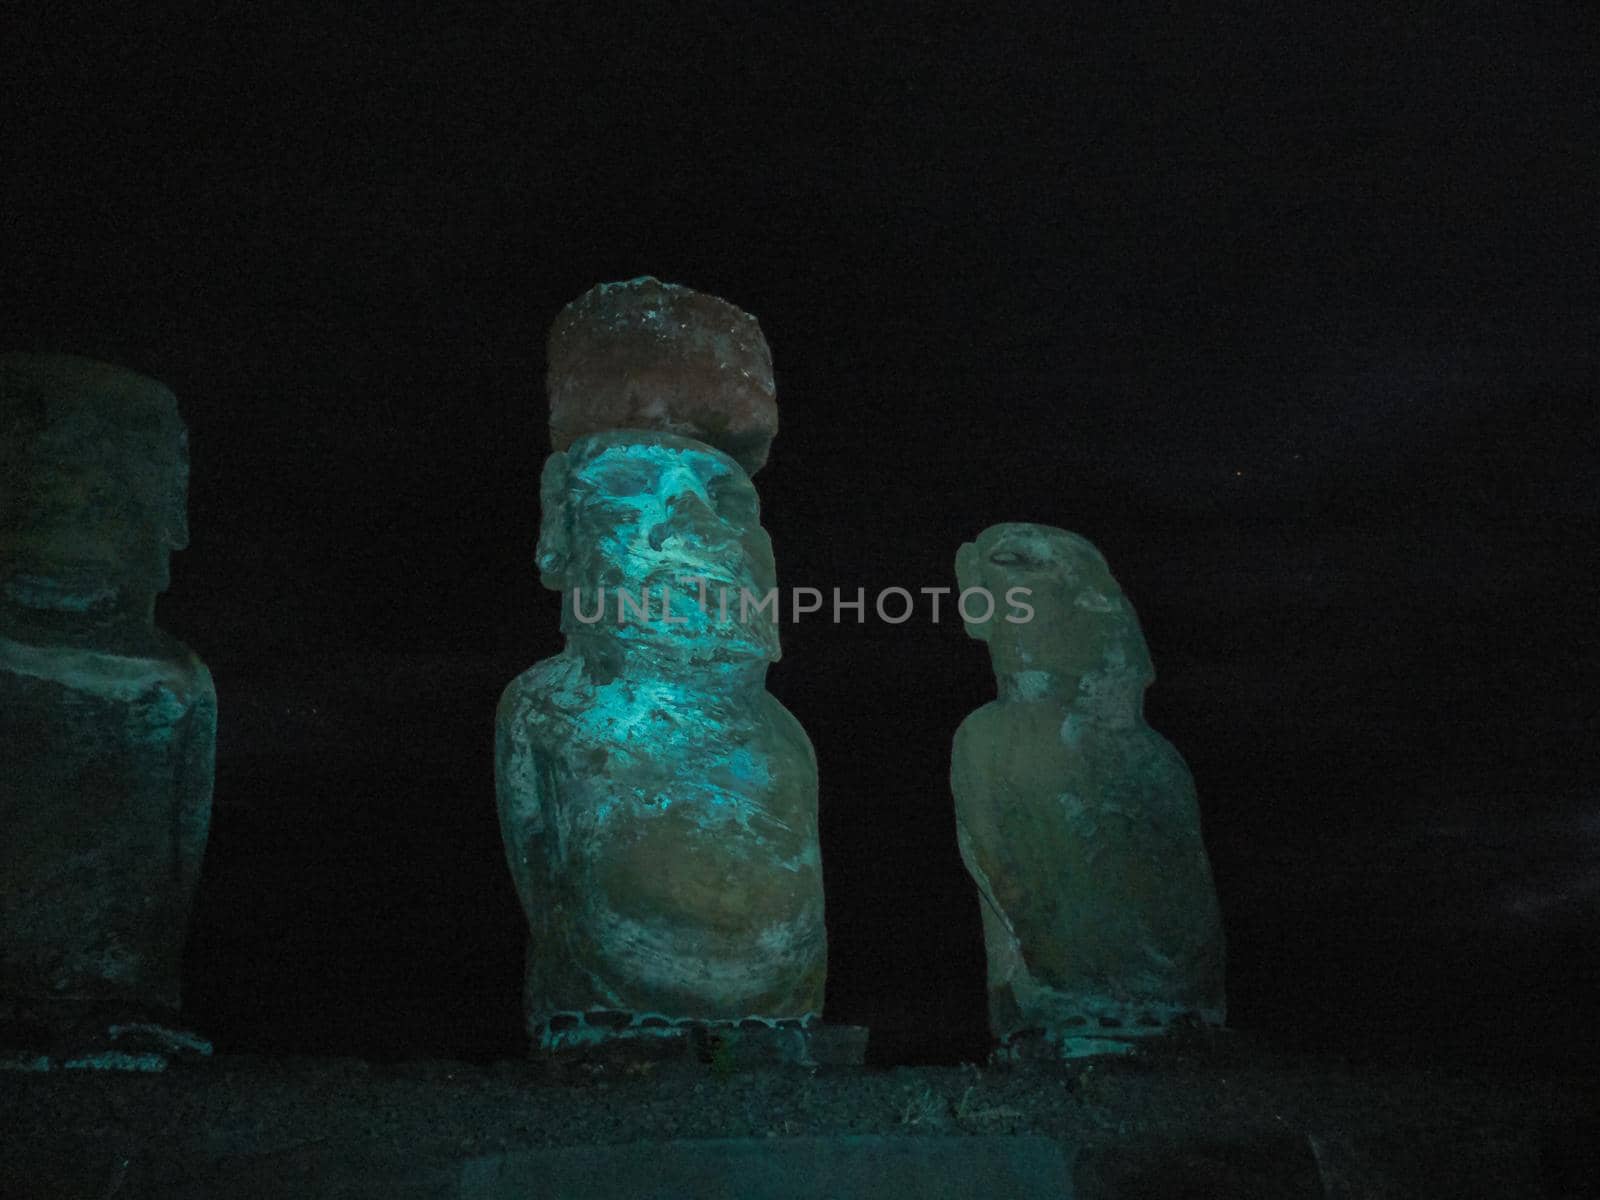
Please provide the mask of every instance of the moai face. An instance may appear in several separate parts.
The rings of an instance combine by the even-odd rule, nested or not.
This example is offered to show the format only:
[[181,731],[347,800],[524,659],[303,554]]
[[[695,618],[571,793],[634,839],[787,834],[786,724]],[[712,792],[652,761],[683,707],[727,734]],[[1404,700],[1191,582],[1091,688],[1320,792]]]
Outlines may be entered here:
[[[968,635],[988,643],[997,676],[1039,672],[1064,681],[1074,681],[1086,699],[1103,692],[1108,705],[1134,703],[1154,678],[1149,656],[1134,613],[1100,553],[1086,539],[1062,529],[1029,523],[1005,523],[992,526],[958,550],[956,566],[960,588],[985,587],[995,599],[994,615],[985,622],[965,622]],[[1027,620],[1009,620],[1008,594],[1017,596],[1034,610]]]
[[173,394],[161,384],[120,368],[67,355],[13,355],[0,356],[0,578],[10,600],[27,606],[98,613],[113,609],[148,615],[156,595],[167,588],[170,552],[186,546],[187,436]]
[[[771,542],[760,524],[758,497],[747,473],[730,456],[695,440],[664,433],[619,431],[586,436],[548,459],[541,484],[543,516],[537,559],[544,585],[564,592],[562,630],[569,634],[601,633],[626,642],[647,644],[689,659],[779,659],[775,605],[756,613],[755,606],[776,584]],[[670,620],[662,611],[663,596],[671,596]],[[648,618],[637,615],[647,603]]]

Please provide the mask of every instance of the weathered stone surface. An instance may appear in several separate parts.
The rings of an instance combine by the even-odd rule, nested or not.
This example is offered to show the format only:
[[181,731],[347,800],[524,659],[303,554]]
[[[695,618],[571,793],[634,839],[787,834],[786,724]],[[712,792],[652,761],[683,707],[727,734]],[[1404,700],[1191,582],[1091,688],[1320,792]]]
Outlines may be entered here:
[[114,600],[152,599],[167,587],[168,553],[186,546],[187,437],[172,393],[161,384],[119,367],[67,355],[8,354],[0,357],[0,561],[7,597],[23,603],[34,592],[44,593],[36,607],[43,611],[70,611],[109,616]]
[[815,755],[801,726],[764,688],[766,669],[780,654],[773,609],[741,612],[740,591],[759,599],[775,587],[772,554],[749,477],[733,458],[701,442],[668,434],[633,431],[595,434],[552,456],[544,471],[539,565],[545,585],[562,591],[566,649],[511,682],[497,716],[497,798],[508,861],[531,928],[524,1002],[530,1033],[548,1046],[595,1034],[592,1024],[559,1020],[594,1010],[621,1010],[636,1024],[648,1018],[715,1020],[802,1018],[820,1013],[826,952],[817,828]]
[[85,1009],[80,1020],[64,1025],[33,1027],[9,1021],[0,1036],[0,1071],[44,1072],[58,1070],[83,1070],[149,1073],[164,1071],[173,1063],[196,1063],[212,1056],[212,1043],[190,1032],[148,1022],[109,1023],[96,1019],[104,1014]]
[[770,350],[755,318],[721,299],[647,276],[628,281],[597,285],[566,307],[553,324],[548,343],[548,387],[552,450],[566,450],[574,440],[592,433],[624,429],[661,431],[694,438],[725,451],[753,475],[765,464],[778,421]]
[[1097,550],[1080,536],[1047,526],[1015,523],[992,526],[960,549],[956,566],[961,589],[986,588],[996,599],[990,620],[966,623],[969,634],[989,643],[1000,698],[971,714],[955,735],[951,775],[962,857],[980,889],[986,943],[991,1030],[1005,1041],[1040,1033],[1064,1054],[1099,1053],[1163,1031],[1180,1018],[1223,1021],[1223,936],[1192,777],[1178,752],[1143,721],[1143,694],[1154,674],[1137,618]]
[[869,1030],[862,1026],[828,1025],[816,1020],[746,1018],[722,1021],[666,1020],[654,1016],[637,1019],[623,1029],[574,1027],[556,1019],[549,1024],[555,1035],[547,1040],[548,1053],[539,1060],[563,1076],[575,1071],[623,1076],[644,1072],[653,1064],[679,1062],[709,1066],[717,1073],[773,1067],[860,1067],[865,1061]]
[[180,958],[210,815],[216,718],[215,693],[208,670],[186,647],[153,626],[154,599],[167,585],[169,552],[186,544],[187,443],[174,398],[164,386],[119,368],[67,356],[10,355],[0,358],[0,835],[0,1026],[58,1031],[139,1017],[169,1015],[178,1007]]
[[1073,1200],[1128,1200],[1135,1197],[1224,1197],[1235,1200],[1328,1200],[1319,1181],[1317,1164],[1304,1138],[1287,1129],[1250,1131],[1247,1136],[1171,1139],[1138,1136],[1087,1147],[1080,1152],[1074,1165]]
[[1073,1146],[1039,1136],[837,1135],[829,1137],[755,1138],[633,1143],[593,1148],[563,1148],[504,1153],[465,1164],[458,1195],[476,1200],[503,1200],[534,1195],[596,1200],[600,1197],[694,1197],[704,1200],[1007,1200],[1050,1200],[1071,1195]]

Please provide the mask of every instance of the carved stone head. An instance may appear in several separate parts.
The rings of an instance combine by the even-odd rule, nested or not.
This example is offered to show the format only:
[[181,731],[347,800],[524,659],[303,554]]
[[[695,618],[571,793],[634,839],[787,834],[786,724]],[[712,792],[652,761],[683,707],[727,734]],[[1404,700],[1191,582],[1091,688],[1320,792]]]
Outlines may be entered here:
[[[547,460],[541,482],[542,525],[537,554],[542,583],[564,593],[562,629],[569,634],[603,632],[618,639],[647,643],[693,659],[779,659],[775,605],[760,613],[750,611],[776,584],[771,543],[760,524],[759,499],[746,471],[728,454],[695,440],[666,433],[622,430],[587,435]],[[661,614],[663,588],[672,595],[672,620]],[[632,615],[638,605],[647,602],[649,617],[643,621]],[[634,606],[619,612],[618,591]],[[729,595],[724,619],[720,599],[724,590]],[[750,606],[741,605],[741,590],[753,599]],[[689,577],[705,579],[703,606],[701,585]]]
[[119,367],[67,355],[8,354],[0,357],[0,583],[9,601],[29,607],[95,613],[114,609],[147,614],[156,596],[168,586],[169,553],[188,544],[186,497],[188,477],[187,436],[173,393],[161,384]]
[[[988,643],[997,676],[1013,676],[1037,671],[1064,681],[1075,681],[1080,702],[1109,719],[1139,712],[1143,692],[1155,675],[1136,616],[1098,550],[1083,537],[1059,528],[1029,523],[1001,523],[988,528],[958,550],[956,568],[960,589],[986,588],[995,599],[994,614],[984,622],[964,622],[968,635]],[[1011,593],[1033,609],[1027,620],[1007,619],[1017,611],[1006,603]]]

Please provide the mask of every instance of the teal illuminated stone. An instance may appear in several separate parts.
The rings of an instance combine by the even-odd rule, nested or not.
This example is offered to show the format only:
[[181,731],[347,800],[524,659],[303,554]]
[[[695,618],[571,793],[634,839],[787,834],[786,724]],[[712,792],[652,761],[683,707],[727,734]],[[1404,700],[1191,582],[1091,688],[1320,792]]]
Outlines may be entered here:
[[72,1026],[88,1018],[170,1017],[179,1007],[181,953],[210,819],[217,701],[209,671],[191,651],[154,625],[154,599],[168,584],[168,555],[186,544],[187,443],[173,394],[160,384],[117,367],[66,356],[0,356],[0,835],[0,1015],[35,1026]]
[[[959,550],[956,565],[961,590],[984,589],[995,599],[992,615],[965,624],[969,634],[988,643],[1000,697],[967,717],[954,738],[951,779],[962,858],[979,888],[987,956],[990,1023],[1002,1041],[1036,1032],[1067,1055],[1119,1049],[1187,1017],[1218,1025],[1224,1020],[1223,934],[1192,776],[1180,755],[1143,718],[1143,694],[1155,675],[1137,619],[1098,551],[1080,536],[1048,526],[1012,522],[991,527]],[[987,606],[974,594],[964,614],[983,615]]]
[[814,1018],[821,1010],[826,957],[814,752],[798,721],[765,689],[766,670],[780,656],[774,606],[756,607],[776,586],[771,550],[749,475],[732,457],[702,442],[664,432],[614,431],[582,437],[545,464],[538,562],[544,584],[562,592],[565,649],[516,678],[503,694],[497,717],[497,800],[508,863],[530,926],[524,1000],[529,1031],[544,1044],[661,1031],[683,1022]]

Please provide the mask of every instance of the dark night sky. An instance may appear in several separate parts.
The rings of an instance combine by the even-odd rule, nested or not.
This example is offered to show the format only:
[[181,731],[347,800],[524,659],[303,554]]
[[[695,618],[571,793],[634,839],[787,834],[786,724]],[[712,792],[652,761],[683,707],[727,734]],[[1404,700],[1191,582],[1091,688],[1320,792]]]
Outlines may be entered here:
[[[522,930],[493,819],[490,728],[503,683],[557,648],[557,602],[533,577],[546,329],[559,308],[594,283],[648,273],[722,296],[758,316],[774,352],[783,428],[758,483],[784,586],[949,585],[955,547],[995,520],[1036,520],[1080,531],[1100,545],[1139,611],[1160,673],[1147,712],[1194,767],[1230,935],[1232,1012],[1239,1026],[1351,1046],[1453,1031],[1456,1048],[1501,1044],[1509,1021],[1551,1050],[1596,1016],[1600,898],[1593,614],[1600,311],[1600,18],[1582,4],[1371,4],[1175,12],[1164,4],[890,19],[820,4],[752,26],[698,7],[540,6],[490,22],[441,11],[216,17],[213,6],[144,5],[140,15],[35,15],[6,47],[1,310],[6,348],[64,350],[122,362],[173,387],[192,431],[191,547],[178,558],[160,619],[212,665],[223,709],[214,829],[189,961],[191,1016],[229,1048],[471,1057],[516,1052]],[[819,753],[831,940],[829,1018],[866,1023],[914,1057],[919,1026],[953,1046],[982,1028],[977,905],[956,856],[946,777],[950,734],[994,689],[981,646],[920,618],[909,625],[792,625],[769,686],[806,725]]]

